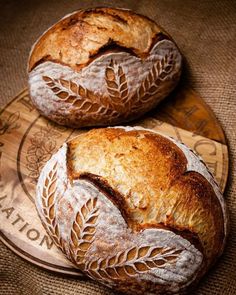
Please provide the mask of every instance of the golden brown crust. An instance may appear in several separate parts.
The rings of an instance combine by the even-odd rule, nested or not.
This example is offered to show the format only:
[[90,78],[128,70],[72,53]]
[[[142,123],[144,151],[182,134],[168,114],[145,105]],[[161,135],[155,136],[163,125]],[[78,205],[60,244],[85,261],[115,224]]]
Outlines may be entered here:
[[29,72],[39,64],[46,61],[51,61],[60,63],[68,66],[77,71],[92,62],[96,56],[107,51],[115,49],[129,52],[142,58],[146,57],[155,42],[163,38],[170,39],[166,32],[154,22],[148,18],[134,13],[128,10],[124,10],[112,8],[94,8],[92,9],[82,10],[75,13],[56,24],[52,27],[42,36],[33,49],[29,62]]
[[[85,172],[81,174],[77,177],[75,175],[70,179],[82,179],[86,180],[90,182],[98,188],[101,192],[105,194],[108,199],[118,208],[127,224],[128,227],[132,229],[132,231],[137,232],[150,228],[154,228],[170,230],[176,234],[179,235],[187,240],[192,244],[202,253],[204,253],[204,249],[199,238],[197,234],[190,229],[186,228],[171,227],[171,223],[166,224],[160,223],[155,223],[139,224],[131,218],[132,213],[129,207],[126,202],[125,197],[116,190],[109,185],[108,181],[100,176]],[[71,175],[71,167],[70,171],[69,175]]]
[[[68,143],[67,162],[70,168],[69,173],[72,179],[80,178],[85,171],[106,180],[114,191],[118,191],[119,195],[113,194],[113,198],[124,198],[121,200],[117,200],[121,209],[134,226],[139,223],[139,229],[154,227],[170,228],[189,240],[202,251],[207,261],[206,266],[212,263],[218,255],[224,235],[224,220],[220,203],[212,187],[204,177],[197,172],[187,171],[187,160],[183,152],[170,140],[157,134],[146,131],[127,131],[117,128],[93,130],[79,136]],[[78,156],[83,153],[83,157]]]
[[[205,178],[200,173],[189,171],[182,175],[173,182],[168,192],[169,195],[175,194],[177,198],[181,200],[181,203],[178,203],[178,210],[173,210],[170,215],[166,216],[165,224],[169,226],[174,227],[179,230],[184,230],[186,229],[196,234],[197,234],[203,245],[203,252],[207,258],[217,257],[220,249],[221,249],[221,244],[225,234],[224,231],[224,220],[220,203],[211,186]],[[182,216],[179,218],[174,218],[173,214],[178,214],[182,212]],[[196,212],[196,208],[198,208],[198,212]],[[214,258],[212,262],[214,262]]]
[[92,130],[82,134],[66,143],[62,147],[49,161],[41,173],[37,189],[37,208],[41,219],[46,229],[58,247],[77,267],[90,277],[117,290],[131,294],[182,294],[199,280],[220,255],[224,246],[227,232],[227,214],[224,201],[214,180],[198,157],[182,144],[148,129],[125,127]]
[[130,121],[139,117],[153,108],[172,91],[179,81],[182,65],[182,58],[178,48],[170,36],[153,21],[145,17],[124,9],[106,8],[92,8],[94,9],[81,10],[65,17],[43,34],[33,47],[30,56],[28,65],[29,73],[29,89],[32,100],[39,112],[49,119],[61,125],[65,125],[73,128],[114,125]]
[[99,176],[91,173],[85,173],[87,172],[83,173],[80,173],[78,177],[74,176],[73,175],[73,179],[84,179],[90,182],[96,186],[100,191],[104,193],[109,200],[119,209],[122,215],[122,216],[128,225],[129,227],[134,229],[135,224],[134,224],[133,220],[130,219],[129,214],[129,210],[123,197],[120,193],[112,188],[106,180]]

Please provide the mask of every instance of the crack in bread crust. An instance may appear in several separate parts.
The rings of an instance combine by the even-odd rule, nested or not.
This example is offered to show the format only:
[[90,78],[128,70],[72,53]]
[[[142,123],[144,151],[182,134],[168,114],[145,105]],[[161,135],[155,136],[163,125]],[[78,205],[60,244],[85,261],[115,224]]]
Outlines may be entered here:
[[177,226],[176,224],[172,226],[167,223],[155,223],[139,224],[134,220],[130,216],[130,209],[127,205],[125,200],[125,196],[120,193],[109,185],[108,181],[99,175],[95,175],[90,173],[83,172],[77,175],[73,174],[73,180],[83,179],[89,181],[98,188],[101,192],[105,194],[108,199],[118,208],[127,224],[127,226],[131,228],[133,232],[139,232],[145,229],[151,228],[155,228],[168,230],[173,232],[178,235],[179,235],[188,240],[192,244],[204,255],[204,249],[200,239],[196,233],[187,228],[182,228]]
[[104,193],[109,200],[118,208],[121,213],[121,214],[129,227],[134,228],[134,225],[132,221],[129,216],[129,211],[126,205],[125,199],[119,192],[112,188],[104,178],[98,175],[95,175],[91,173],[82,172],[84,173],[80,173],[78,176],[74,175],[73,176],[73,180],[79,179],[83,179],[88,181],[90,182],[97,187],[100,191]]
[[[221,253],[225,238],[224,225],[227,221],[222,201],[213,188],[214,183],[207,180],[209,175],[205,166],[180,144],[173,140],[148,130],[141,130],[133,128],[107,128],[92,130],[78,136],[67,143],[55,154],[42,170],[37,188],[37,208],[41,219],[50,235],[56,237],[55,242],[63,243],[63,251],[74,264],[92,278],[117,290],[142,294],[146,291],[156,294],[170,294],[183,291],[202,276]],[[52,224],[58,230],[50,231]],[[125,187],[121,185],[120,180],[124,180]],[[195,165],[188,163],[195,160]]]
[[[105,54],[112,53],[120,53],[124,52],[128,53],[133,56],[143,59],[147,58],[149,54],[149,53],[156,43],[163,40],[171,40],[170,37],[169,37],[162,32],[158,32],[155,36],[153,36],[151,45],[149,50],[150,51],[146,53],[136,52],[136,50],[132,47],[125,47],[124,45],[120,45],[118,41],[114,41],[114,40],[110,38],[107,42],[107,43],[103,45],[95,51],[91,52],[89,55],[89,59],[86,63],[82,64],[76,63],[76,69],[77,71],[82,69],[82,68],[86,67],[96,59]],[[53,59],[51,55],[47,54],[43,56],[37,61],[35,63],[30,69],[30,71],[31,71],[39,65],[47,61],[49,61],[63,65],[69,65],[65,63],[64,63],[59,59]]]
[[[155,133],[143,130],[131,130],[127,132],[118,128],[111,128],[91,131],[75,140],[68,143],[67,159],[72,179],[84,173],[100,185],[101,181],[104,187],[112,191],[112,195],[125,200],[122,205],[124,213],[131,226],[138,222],[140,226],[148,224],[158,224],[175,229],[181,236],[181,231],[193,233],[193,242],[197,248],[202,250],[210,265],[213,257],[217,256],[224,232],[223,217],[221,205],[210,184],[201,174],[195,171],[187,171],[187,161],[185,155],[175,144]],[[77,162],[76,155],[86,149],[90,159],[86,157]],[[163,172],[159,172],[156,168],[152,170],[152,175],[149,167],[156,162],[158,166],[162,167]],[[149,178],[149,187],[143,189],[143,185],[138,179],[145,179]],[[116,173],[116,167],[123,167],[118,176]],[[142,149],[147,149],[149,156],[143,153]],[[93,145],[99,147],[94,154]],[[94,138],[94,134],[97,134],[98,143]],[[135,142],[137,149],[132,149]],[[104,164],[99,163],[101,157]],[[125,163],[129,158],[129,165]],[[162,181],[161,177],[167,180]],[[146,168],[143,163],[146,163]]]
[[[98,9],[94,9],[78,11],[63,19],[48,30],[33,47],[29,63],[29,71],[32,71],[35,66],[38,65],[40,60],[44,60],[53,61],[62,59],[62,64],[71,65],[63,60],[64,53],[62,47],[60,47],[55,38],[51,40],[50,35],[60,36],[60,34],[67,35],[71,38],[71,44],[76,38],[82,43],[89,34],[90,33],[96,35],[102,34],[104,35],[99,42],[94,40],[90,49],[86,53],[86,58],[82,58],[78,61],[74,63],[78,70],[87,65],[91,62],[88,57],[98,54],[100,50],[111,42],[119,48],[119,46],[140,57],[147,55],[154,45],[154,42],[164,39],[170,39],[167,33],[154,22],[145,16],[120,9],[116,9],[112,8],[108,9],[104,8]],[[139,24],[147,28],[146,35],[136,34],[140,40],[133,40],[134,47],[131,44],[125,36],[126,36],[132,39],[132,29],[129,33],[129,26],[133,25],[135,30],[139,30]],[[147,45],[139,45],[142,38],[147,40]],[[75,37],[71,36],[69,32],[74,32]],[[71,45],[66,43],[66,45],[70,50]],[[78,43],[76,48],[82,50]],[[109,29],[113,24],[113,30]],[[54,55],[48,53],[52,51]],[[99,21],[101,17],[103,21]],[[70,59],[74,59],[72,55]],[[105,22],[107,25],[103,26]],[[54,50],[51,49],[53,45]]]
[[[96,176],[81,175],[78,179],[74,178],[72,182],[66,183],[66,191],[60,189],[69,174],[66,168],[66,151],[65,146],[48,162],[52,162],[44,168],[39,181],[45,182],[43,186],[38,185],[37,206],[38,210],[46,229],[51,226],[48,222],[44,207],[53,196],[55,212],[54,222],[59,228],[54,234],[63,246],[64,252],[70,260],[90,277],[110,286],[114,286],[121,290],[130,284],[137,290],[137,294],[141,294],[138,281],[142,278],[149,281],[153,289],[163,290],[180,289],[189,284],[188,278],[194,279],[195,272],[189,271],[186,265],[195,261],[193,268],[198,271],[202,266],[202,255],[195,247],[186,240],[170,231],[153,227],[134,232],[130,231],[119,209],[93,182]],[[44,187],[52,186],[47,179],[53,177],[53,181],[56,175],[55,189],[45,191]],[[171,279],[172,283],[169,287],[165,286]],[[174,269],[181,269],[180,274]],[[165,273],[172,273],[171,277]],[[110,188],[105,189],[110,192]],[[158,282],[157,286],[153,282]],[[150,289],[147,285],[145,288]],[[53,163],[53,167],[49,167]]]

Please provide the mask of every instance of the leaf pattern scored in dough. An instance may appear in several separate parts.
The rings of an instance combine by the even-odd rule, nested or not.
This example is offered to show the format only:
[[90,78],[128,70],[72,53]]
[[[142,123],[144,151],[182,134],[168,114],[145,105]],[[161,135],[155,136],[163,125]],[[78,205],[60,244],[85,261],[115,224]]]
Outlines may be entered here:
[[83,270],[85,265],[85,260],[84,262],[85,255],[94,240],[94,235],[96,231],[96,222],[98,217],[98,213],[99,209],[97,205],[97,198],[93,198],[95,199],[90,199],[81,207],[80,211],[77,212],[76,217],[71,230],[71,242],[69,246],[70,257],[73,262]]
[[55,163],[52,169],[48,174],[45,180],[43,189],[42,194],[42,200],[43,212],[46,220],[47,226],[43,221],[43,224],[45,228],[53,240],[57,247],[61,249],[63,253],[67,252],[65,250],[64,241],[60,237],[59,232],[58,225],[56,221],[55,206],[55,194],[56,190],[57,170],[57,163]]
[[54,79],[48,76],[44,76],[42,77],[46,84],[55,94],[60,100],[75,107],[79,112],[100,115],[110,118],[115,118],[121,115],[125,115],[143,108],[146,102],[153,100],[153,96],[157,94],[162,81],[174,78],[170,76],[175,67],[175,57],[172,51],[153,64],[152,68],[141,83],[134,92],[131,93],[128,88],[128,83],[127,78],[122,66],[111,60],[105,71],[105,78],[107,90],[109,97],[103,97],[99,98],[93,91],[87,89],[70,80],[58,79]]
[[97,103],[97,96],[91,91],[81,86],[70,80],[58,79],[54,79],[47,76],[42,76],[43,80],[45,81],[47,85],[55,94],[62,101],[74,107],[79,111],[83,113],[98,114],[105,116],[114,117],[118,116],[117,112],[111,108],[109,104],[104,104],[101,102]]
[[179,250],[171,248],[162,248],[147,246],[143,246],[139,247],[133,247],[125,251],[118,253],[111,257],[102,260],[100,259],[92,261],[86,264],[85,270],[89,276],[95,279],[101,280],[108,279],[106,280],[123,279],[136,275],[139,273],[143,273],[155,268],[162,268],[166,266],[166,264],[175,262],[182,250]]
[[135,92],[131,99],[133,103],[132,109],[134,110],[140,107],[141,104],[146,102],[148,101],[158,92],[159,86],[164,79],[168,78],[169,74],[173,71],[175,64],[174,58],[174,54],[172,53],[169,55],[165,55],[162,59],[157,61],[152,67],[150,71],[140,86]]
[[[129,94],[126,76],[121,65],[118,65],[111,60],[109,66],[106,68],[105,73],[105,78],[107,86],[107,90],[109,94],[111,100],[111,104],[124,106],[123,105],[127,104],[129,96]],[[115,68],[117,68],[117,72],[116,70]],[[118,106],[114,106],[115,108]]]
[[115,280],[122,280],[156,269],[165,268],[167,264],[174,263],[177,259],[183,250],[169,247],[162,247],[145,245],[128,247],[129,249],[114,251],[114,255],[105,257],[92,258],[87,255],[94,242],[96,231],[98,224],[99,210],[98,197],[90,198],[84,202],[76,214],[70,230],[70,235],[67,242],[61,239],[55,212],[55,198],[57,175],[57,167],[58,163],[56,162],[50,172],[46,175],[42,192],[42,208],[45,219],[44,225],[54,242],[80,270],[84,271],[89,276],[94,279],[111,282]]
[[178,250],[173,248],[163,248],[150,246],[134,247],[124,251],[119,252],[113,256],[102,259],[101,258],[90,261],[86,261],[86,254],[94,241],[95,237],[99,209],[97,206],[97,198],[89,199],[81,208],[77,213],[71,229],[71,241],[69,245],[70,259],[75,264],[92,278],[100,280],[106,279],[107,280],[127,278],[136,274],[146,272],[152,269],[164,267],[167,263],[171,263],[175,262],[182,250]]

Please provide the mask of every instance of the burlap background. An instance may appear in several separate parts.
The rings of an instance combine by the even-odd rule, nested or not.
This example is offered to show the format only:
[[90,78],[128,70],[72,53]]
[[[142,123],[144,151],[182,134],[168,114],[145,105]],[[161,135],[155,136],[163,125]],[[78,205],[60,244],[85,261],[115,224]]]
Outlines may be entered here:
[[[212,108],[224,128],[230,148],[230,175],[225,195],[231,214],[231,233],[225,253],[218,263],[202,282],[194,294],[236,294],[236,184],[235,180],[236,150],[236,67],[236,1],[222,1],[218,0],[208,1],[169,0],[151,1],[140,0],[120,1],[111,1],[37,0],[33,1],[27,0],[1,0],[0,5],[0,102],[1,106],[7,102],[26,85],[27,81],[26,67],[27,57],[31,46],[37,37],[50,25],[66,14],[81,7],[101,6],[105,5],[131,8],[152,18],[162,25],[174,37],[187,61],[185,76],[186,82],[201,94]],[[0,294],[22,294],[26,295],[45,294],[113,294],[113,292],[90,281],[84,281],[48,272],[36,267],[16,256],[1,243],[0,268]]]

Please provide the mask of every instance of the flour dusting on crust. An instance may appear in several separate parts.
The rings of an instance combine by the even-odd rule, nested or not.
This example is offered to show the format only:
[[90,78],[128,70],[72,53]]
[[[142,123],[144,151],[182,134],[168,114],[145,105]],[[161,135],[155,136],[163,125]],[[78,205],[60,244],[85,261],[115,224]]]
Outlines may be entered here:
[[79,72],[66,65],[50,61],[47,61],[40,64],[29,73],[29,89],[31,97],[36,107],[46,116],[59,123],[69,125],[80,126],[112,124],[132,119],[156,106],[175,86],[180,76],[182,59],[177,47],[171,40],[163,40],[157,42],[146,59],[142,60],[125,52],[115,53],[107,53],[97,58],[87,66],[83,68]]
[[[84,204],[90,200],[97,199],[98,217],[96,223],[96,228],[92,242],[84,257],[84,272],[91,277],[111,286],[115,285],[114,280],[114,274],[109,277],[104,277],[102,271],[106,271],[106,269],[128,267],[132,268],[136,273],[126,273],[127,279],[130,277],[138,281],[142,280],[165,285],[167,290],[172,291],[177,291],[191,283],[194,278],[201,267],[203,256],[189,241],[174,233],[168,230],[158,229],[147,229],[137,233],[131,231],[128,227],[118,208],[100,191],[93,185],[87,181],[83,180],[76,180],[69,182],[67,177],[66,158],[66,144],[64,144],[60,150],[52,157],[42,170],[37,188],[37,194],[36,205],[40,216],[47,229],[48,222],[44,214],[45,207],[42,200],[45,180],[50,173],[53,166],[58,162],[58,167],[56,183],[56,190],[54,199],[56,215],[55,221],[58,225],[58,234],[63,241],[65,252],[68,258],[71,259],[71,252],[70,248],[71,240],[71,232],[76,216]],[[109,267],[109,259],[113,258],[117,260],[122,253],[124,256],[123,261],[115,263]],[[127,249],[137,249],[133,259],[127,259]],[[138,251],[144,247],[148,248],[145,256],[139,258]],[[147,270],[142,271],[134,265],[146,265]],[[97,268],[91,268],[91,264],[97,262]],[[150,254],[156,250],[157,254],[151,258]],[[156,258],[157,265],[150,266]],[[122,279],[117,272],[116,279]],[[103,260],[103,266],[98,263]],[[107,253],[112,253],[109,257]],[[93,275],[97,272],[97,276]]]
[[[48,162],[43,169],[38,182],[36,196],[36,204],[39,215],[46,229],[56,244],[72,262],[88,276],[108,286],[116,288],[121,291],[126,290],[126,286],[130,283],[130,293],[143,294],[144,291],[149,290],[149,294],[158,294],[160,288],[160,294],[180,292],[193,283],[202,273],[205,266],[204,255],[198,247],[188,239],[171,229],[155,227],[150,227],[137,230],[129,226],[129,222],[124,213],[101,188],[94,183],[86,179],[74,178],[68,173],[68,145],[66,142]],[[216,183],[206,167],[193,152],[184,145],[169,137],[164,135],[182,150],[187,160],[187,171],[197,171],[208,180],[220,202],[225,220],[226,216],[224,201]],[[120,127],[111,128],[121,128],[127,131],[138,130],[144,130],[156,133],[158,132],[140,127]]]

